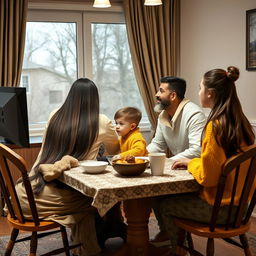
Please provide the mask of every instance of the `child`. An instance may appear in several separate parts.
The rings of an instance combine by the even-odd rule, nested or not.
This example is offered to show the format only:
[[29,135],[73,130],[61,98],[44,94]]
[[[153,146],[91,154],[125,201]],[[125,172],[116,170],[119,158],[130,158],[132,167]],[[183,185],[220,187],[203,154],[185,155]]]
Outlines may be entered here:
[[116,112],[114,117],[116,124],[116,131],[121,138],[119,139],[120,145],[120,149],[121,153],[113,157],[112,160],[125,159],[132,157],[139,156],[143,156],[147,155],[146,142],[141,133],[138,127],[140,121],[142,116],[140,111],[136,108],[132,107],[127,107],[120,109]]

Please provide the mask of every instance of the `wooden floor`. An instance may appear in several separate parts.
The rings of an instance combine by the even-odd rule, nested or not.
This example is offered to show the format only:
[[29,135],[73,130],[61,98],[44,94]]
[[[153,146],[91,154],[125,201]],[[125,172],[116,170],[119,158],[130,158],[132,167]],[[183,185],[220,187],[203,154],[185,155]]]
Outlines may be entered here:
[[[215,256],[230,256],[228,255],[236,256],[240,256],[244,255],[242,250],[241,249],[236,247],[229,244],[224,241],[218,239],[218,240],[215,241]],[[7,222],[5,217],[0,217],[0,236],[2,236],[9,235],[11,230]],[[204,238],[194,237],[193,238],[194,242],[197,249],[203,253],[205,253],[205,247],[206,243]],[[107,247],[112,247],[111,252],[114,246],[115,249],[116,248],[120,247],[122,243],[122,239],[115,239],[111,240],[111,239],[107,241]],[[250,232],[254,233],[256,237],[256,218],[251,218],[251,223],[252,223]],[[106,253],[102,254],[103,255],[109,256],[113,253],[109,253],[109,250],[107,250]],[[1,256],[3,252],[0,252]]]

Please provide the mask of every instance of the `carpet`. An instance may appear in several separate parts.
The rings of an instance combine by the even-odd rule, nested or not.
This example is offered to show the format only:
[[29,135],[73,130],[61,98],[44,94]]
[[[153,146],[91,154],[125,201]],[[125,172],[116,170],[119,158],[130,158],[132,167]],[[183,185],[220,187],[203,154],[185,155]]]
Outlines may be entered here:
[[[59,233],[42,238],[41,237],[38,241],[38,248],[37,253],[38,255],[46,253],[52,250],[60,248],[62,244],[61,234]],[[20,242],[16,244],[15,245],[12,252],[12,256],[25,256],[29,255],[29,241],[23,241],[25,242]],[[5,251],[6,246],[9,240],[9,236],[4,236],[0,237],[0,256],[3,256]],[[17,238],[21,238],[26,236],[26,234],[20,234]],[[64,254],[58,254],[61,255],[66,255]]]
[[[38,246],[38,255],[43,254],[55,249],[59,248],[62,244],[61,237],[60,239],[60,234],[55,234],[53,235],[39,239]],[[122,246],[122,238],[114,238],[106,240],[106,248],[102,255],[110,256],[115,251]],[[15,245],[13,251],[12,256],[27,256],[29,252],[29,242],[28,241],[24,242],[21,242]],[[153,238],[159,230],[159,228],[156,220],[154,217],[150,217],[149,222],[149,234],[150,238]],[[249,232],[247,235],[248,240],[254,255],[256,255],[256,235]],[[0,256],[3,256],[7,242],[9,241],[9,236],[2,236],[0,239]],[[25,234],[21,234],[19,237],[25,236]],[[68,235],[71,232],[67,229]],[[58,255],[64,256],[64,254],[60,254]],[[235,239],[238,240],[238,238]]]

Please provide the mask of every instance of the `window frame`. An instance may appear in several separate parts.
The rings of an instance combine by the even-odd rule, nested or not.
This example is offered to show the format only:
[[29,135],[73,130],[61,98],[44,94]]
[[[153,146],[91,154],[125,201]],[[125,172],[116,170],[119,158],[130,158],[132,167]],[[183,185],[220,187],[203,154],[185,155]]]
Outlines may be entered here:
[[[50,9],[46,9],[46,4],[42,4],[41,6],[40,4],[40,9],[35,8],[35,5],[31,10],[29,7],[27,18],[27,22],[50,22],[48,21],[55,22],[75,22],[77,25],[77,35],[78,33],[82,34],[82,15],[81,13],[72,11],[72,10],[68,11],[68,15],[67,16],[67,11],[58,10],[52,9],[50,5],[49,8]],[[78,36],[77,38],[77,72],[78,76],[83,76],[83,66],[84,68],[83,60],[82,56],[78,54],[78,52],[83,50],[83,45],[82,41]],[[29,124],[29,133],[31,137],[36,136],[42,136],[44,132],[46,124],[46,122],[42,122],[41,124]],[[42,8],[42,6],[45,7],[45,8]]]
[[119,13],[112,13],[110,16],[109,14],[96,11],[96,12],[83,13],[83,20],[85,35],[87,35],[84,39],[84,49],[86,49],[84,52],[84,59],[87,60],[88,66],[86,70],[85,71],[85,76],[89,77],[89,78],[93,79],[93,74],[92,67],[93,69],[92,58],[92,41],[91,24],[94,23],[108,23],[125,24],[125,22],[123,14]]
[[[20,83],[20,87],[25,88],[26,88],[26,93],[29,94],[30,92],[30,75],[28,74],[22,74],[21,76]],[[29,78],[28,79],[27,87],[25,87],[23,86],[24,82],[23,84],[24,78],[25,77]]]
[[[123,8],[121,4],[116,5],[106,9],[104,8],[96,8],[92,7],[92,4],[87,3],[83,4],[79,3],[49,3],[40,2],[36,3],[29,3],[29,6],[27,18],[27,22],[75,22],[77,25],[77,72],[78,77],[87,77],[91,79],[93,78],[92,65],[92,44],[91,23],[113,23],[124,24],[125,22]],[[42,122],[41,124],[29,124],[29,132],[31,137],[36,136],[42,136],[45,129],[46,122]],[[141,130],[145,131],[150,129],[150,122],[145,122],[140,124]]]

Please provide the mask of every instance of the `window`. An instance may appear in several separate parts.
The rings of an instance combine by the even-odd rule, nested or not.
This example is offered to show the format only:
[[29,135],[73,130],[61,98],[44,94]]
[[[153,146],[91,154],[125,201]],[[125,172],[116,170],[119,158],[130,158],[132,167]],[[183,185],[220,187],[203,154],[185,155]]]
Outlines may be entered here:
[[23,64],[23,71],[30,75],[31,85],[30,93],[27,97],[29,124],[36,124],[46,122],[51,111],[57,108],[62,104],[63,96],[66,96],[69,90],[70,86],[77,76],[76,51],[76,23],[68,22],[27,22],[27,27],[24,59]]
[[30,92],[29,79],[29,75],[27,75],[23,74],[21,77],[20,83],[20,87],[22,87],[26,88],[26,92],[28,93]]
[[98,23],[91,25],[92,33],[92,47],[93,75],[93,79],[99,88],[99,92],[102,97],[100,103],[102,112],[113,118],[114,115],[118,108],[129,106],[134,106],[142,110],[144,118],[146,113],[141,99],[139,93],[134,74],[128,43],[125,24]]
[[[27,96],[28,104],[28,111],[31,135],[33,135],[33,127],[43,127],[48,118],[51,111],[61,106],[66,97],[72,83],[79,77],[87,77],[93,80],[99,89],[100,99],[100,111],[111,119],[113,119],[114,113],[120,108],[126,106],[134,106],[139,108],[143,112],[143,117],[142,121],[149,124],[136,82],[132,66],[123,14],[120,10],[113,12],[93,10],[82,10],[77,6],[78,11],[56,10],[62,8],[63,4],[56,3],[51,11],[47,10],[49,6],[45,5],[45,10],[30,9],[28,13],[28,17],[24,59],[23,66],[22,75],[28,74],[30,78],[30,95]],[[74,5],[69,5],[68,9],[72,8]]]

